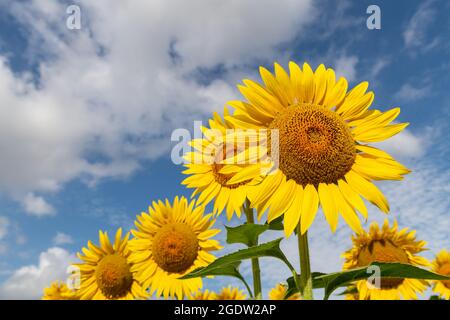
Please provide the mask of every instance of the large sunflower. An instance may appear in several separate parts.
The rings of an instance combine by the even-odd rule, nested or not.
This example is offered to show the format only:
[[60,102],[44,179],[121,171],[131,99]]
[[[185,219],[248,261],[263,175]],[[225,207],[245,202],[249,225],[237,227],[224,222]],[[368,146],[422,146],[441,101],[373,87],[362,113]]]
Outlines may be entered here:
[[[226,132],[234,127],[225,121],[215,112],[213,118],[209,120],[209,128],[203,127],[202,130],[204,138],[199,139],[195,139],[190,142],[191,146],[194,148],[194,152],[187,153],[184,158],[188,162],[184,165],[187,169],[182,172],[189,175],[182,183],[189,188],[195,188],[193,195],[199,194],[198,203],[205,206],[214,199],[214,214],[220,214],[225,209],[227,217],[230,220],[235,212],[238,217],[240,217],[243,204],[247,198],[247,194],[252,185],[259,177],[252,179],[241,181],[235,184],[229,184],[228,182],[233,176],[235,172],[245,167],[245,164],[233,163],[235,164],[224,169],[224,162],[227,161],[237,153],[237,143],[228,140],[234,139],[233,134]],[[229,114],[227,108],[224,108],[224,115],[226,118]]]
[[[371,224],[369,232],[364,231],[352,237],[353,247],[344,254],[345,261],[343,269],[348,270],[369,265],[374,261],[392,263],[396,262],[418,266],[429,266],[429,262],[424,258],[416,255],[425,250],[425,241],[416,241],[415,231],[410,231],[406,228],[399,231],[396,221],[391,228],[386,219],[381,229],[376,222]],[[385,300],[412,299],[417,299],[417,293],[423,293],[427,287],[426,282],[422,280],[412,279],[382,278],[380,282],[380,288],[376,288],[368,284],[367,280],[356,281],[356,288],[359,292],[353,295],[353,299],[364,300]]]
[[42,300],[75,300],[77,299],[76,295],[74,291],[69,289],[65,283],[60,281],[53,281],[50,286],[44,289],[44,295],[42,296]]
[[111,244],[106,232],[99,231],[99,236],[100,246],[95,245],[89,240],[87,247],[82,248],[82,254],[78,253],[78,257],[84,262],[79,264],[74,264],[80,271],[80,288],[76,294],[83,300],[128,300],[146,298],[147,296],[137,281],[133,269],[133,263],[129,261],[130,252],[128,245],[129,232],[122,239],[122,230],[120,227],[116,232],[114,244]]
[[[433,266],[433,271],[436,273],[448,276],[450,276],[450,252],[444,249],[439,252],[432,264]],[[442,281],[434,281],[433,291],[437,293],[442,297],[450,301],[450,280],[444,280]]]
[[[279,65],[275,63],[275,76],[263,67],[259,68],[264,85],[248,80],[243,80],[244,85],[238,88],[248,102],[232,101],[228,104],[236,109],[232,116],[226,116],[225,120],[238,128],[247,129],[270,129],[269,142],[260,140],[262,144],[268,146],[273,163],[277,164],[260,185],[249,197],[253,205],[260,211],[268,210],[268,218],[270,222],[284,213],[285,234],[289,236],[300,222],[302,235],[311,226],[320,204],[332,230],[336,230],[339,213],[355,232],[362,228],[356,210],[367,218],[367,210],[361,196],[380,208],[384,213],[389,211],[388,201],[371,180],[401,180],[409,170],[382,151],[365,143],[382,141],[402,131],[409,124],[405,123],[391,124],[398,115],[401,109],[395,108],[385,112],[369,109],[374,97],[373,92],[366,92],[369,84],[364,81],[347,93],[348,84],[345,78],[336,79],[334,71],[321,65],[314,72],[309,65],[305,63],[302,70],[297,64],[289,62],[290,75]],[[245,174],[237,174],[227,182],[235,184],[252,179],[260,174],[261,170],[246,168]],[[277,140],[278,150],[272,150],[273,140]]]
[[219,233],[220,229],[211,229],[215,221],[210,214],[204,215],[204,206],[195,206],[195,201],[188,202],[185,197],[175,198],[172,206],[167,199],[165,203],[161,201],[154,202],[149,209],[149,213],[142,213],[135,223],[137,230],[131,230],[135,238],[130,243],[130,247],[133,251],[130,260],[134,264],[131,269],[144,287],[150,289],[150,294],[156,293],[159,298],[162,294],[165,298],[174,297],[181,299],[198,291],[202,286],[202,278],[197,278],[181,280],[180,277],[200,267],[206,266],[216,259],[210,252],[221,248],[218,241],[209,239]]

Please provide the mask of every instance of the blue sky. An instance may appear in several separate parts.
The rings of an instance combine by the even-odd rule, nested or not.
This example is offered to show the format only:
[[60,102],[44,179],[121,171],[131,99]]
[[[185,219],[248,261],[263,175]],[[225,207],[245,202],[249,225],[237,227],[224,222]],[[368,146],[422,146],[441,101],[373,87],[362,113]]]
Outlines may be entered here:
[[[182,168],[171,163],[170,155],[170,132],[177,128],[193,129],[193,120],[205,120],[214,111],[220,111],[227,100],[240,97],[235,86],[242,78],[258,79],[257,68],[260,64],[270,68],[275,60],[286,66],[289,60],[309,62],[315,66],[322,62],[348,78],[351,86],[368,79],[376,97],[373,106],[384,110],[399,105],[402,109],[400,120],[412,123],[408,130],[382,146],[415,171],[403,181],[379,184],[392,204],[389,220],[398,219],[400,226],[417,229],[418,236],[429,242],[430,251],[424,255],[431,258],[440,248],[450,248],[449,230],[450,188],[448,125],[450,106],[450,43],[449,3],[443,0],[403,1],[194,1],[188,6],[184,1],[141,3],[123,1],[112,4],[107,1],[70,1],[45,0],[23,1],[0,0],[0,298],[38,298],[43,286],[56,277],[64,277],[65,266],[89,239],[96,240],[98,229],[114,231],[118,227],[130,228],[135,215],[146,209],[152,201],[191,193],[180,185]],[[350,245],[350,230],[341,222],[337,233],[332,235],[320,215],[311,231],[313,269],[330,273],[341,268],[340,253]],[[65,10],[69,4],[79,4],[82,16],[82,30],[67,30]],[[269,260],[264,263],[267,276],[264,280],[264,287],[269,289],[289,273],[270,273],[281,265]],[[368,30],[366,9],[372,3],[381,7],[381,30]],[[283,245],[292,260],[296,260],[294,240],[290,239]],[[384,215],[371,207],[370,220],[383,221]],[[228,284],[228,279],[221,279],[220,284]],[[248,273],[248,265],[244,265],[244,273]]]

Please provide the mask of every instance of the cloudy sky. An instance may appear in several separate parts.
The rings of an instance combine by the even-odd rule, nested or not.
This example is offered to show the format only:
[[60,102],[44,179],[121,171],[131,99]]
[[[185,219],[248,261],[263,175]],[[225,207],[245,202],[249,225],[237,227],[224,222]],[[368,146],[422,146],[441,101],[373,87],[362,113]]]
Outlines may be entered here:
[[[440,248],[450,248],[450,169],[448,163],[449,152],[450,74],[450,22],[447,18],[450,2],[443,0],[405,1],[219,0],[91,1],[34,0],[26,1],[0,0],[0,298],[39,298],[43,287],[56,278],[64,279],[67,265],[75,259],[74,254],[90,239],[97,241],[98,229],[113,231],[120,226],[129,229],[135,216],[148,207],[152,200],[191,194],[180,185],[182,168],[170,161],[171,133],[176,128],[193,129],[193,120],[206,120],[212,111],[220,111],[227,100],[238,98],[237,83],[244,77],[258,80],[257,67],[261,65],[271,68],[275,60],[286,67],[288,61],[308,62],[314,66],[324,63],[349,80],[352,85],[367,79],[376,95],[374,106],[384,110],[396,106],[403,108],[399,120],[412,123],[406,131],[382,145],[414,171],[402,182],[380,183],[391,204],[390,221],[397,219],[401,227],[417,228],[417,235],[429,243],[427,255],[430,259]],[[342,268],[341,254],[350,244],[350,229],[341,222],[336,234],[332,234],[321,216],[311,228],[312,263],[314,271],[331,272]],[[276,261],[264,260],[264,288],[270,288],[287,277],[289,273]],[[67,7],[73,3],[81,7],[81,30],[71,30],[66,27]],[[376,3],[381,9],[381,30],[370,30],[366,27],[367,7]],[[294,238],[282,243],[293,263],[298,264]],[[370,220],[382,221],[386,216],[371,207]],[[211,287],[228,283],[229,279],[219,279]],[[244,265],[243,272],[248,274],[248,265]],[[266,240],[279,236],[271,233]]]

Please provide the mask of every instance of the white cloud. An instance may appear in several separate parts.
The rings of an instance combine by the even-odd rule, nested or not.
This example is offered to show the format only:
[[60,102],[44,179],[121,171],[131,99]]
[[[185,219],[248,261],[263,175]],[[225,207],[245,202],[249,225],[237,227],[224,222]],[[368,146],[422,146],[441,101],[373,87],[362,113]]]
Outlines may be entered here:
[[380,58],[373,64],[370,70],[370,74],[371,78],[374,78],[378,76],[382,70],[386,68],[390,63],[390,60],[386,58]]
[[430,87],[428,86],[416,87],[408,83],[407,83],[403,85],[402,86],[399,91],[395,94],[395,98],[402,101],[407,102],[419,99],[423,97],[428,93],[430,92]]
[[0,286],[0,299],[39,299],[42,295],[43,289],[49,285],[54,280],[64,280],[68,277],[66,271],[68,266],[75,261],[75,256],[62,248],[57,247],[53,247],[41,253],[39,257],[39,261],[37,265],[30,265],[24,266],[14,271],[11,276],[4,281]]
[[410,130],[406,129],[387,140],[376,144],[376,146],[386,151],[396,158],[402,159],[409,158],[416,158],[420,157],[425,154],[427,148],[428,148],[432,132],[426,130],[420,134],[413,134]]
[[350,82],[356,79],[356,67],[359,61],[358,57],[353,55],[350,56],[342,56],[337,59],[335,63],[335,67],[336,75],[339,77],[343,76],[344,77]]
[[71,236],[62,232],[57,232],[57,233],[53,239],[53,243],[56,245],[72,244],[73,242],[73,240]]
[[[427,36],[426,32],[429,25],[435,20],[436,10],[432,8],[433,0],[429,0],[422,3],[409,21],[405,28],[403,35],[404,43],[407,48],[412,48],[423,47],[427,40]],[[430,42],[435,47],[437,39],[435,39]]]
[[10,222],[8,218],[4,216],[0,216],[0,240],[3,240],[6,236],[7,235],[9,230]]
[[39,196],[37,196],[33,193],[31,192],[26,195],[22,202],[25,210],[28,214],[41,217],[42,216],[53,215],[55,212],[54,208],[49,204],[47,203],[45,199]]
[[199,83],[193,75],[202,69],[222,65],[227,79],[251,62],[263,59],[273,59],[277,45],[293,38],[314,15],[312,0],[258,1],[162,1],[80,1],[83,25],[81,30],[67,30],[62,18],[66,9],[62,2],[33,0],[25,3],[9,0],[0,5],[3,10],[8,10],[27,33],[29,45],[24,53],[37,68],[38,75],[13,73],[5,58],[0,57],[0,148],[3,152],[0,170],[0,192],[8,193],[20,201],[27,195],[39,192],[40,198],[34,196],[43,206],[41,213],[50,211],[44,199],[46,192],[57,192],[68,181],[79,178],[90,184],[104,177],[125,177],[139,169],[142,160],[158,158],[170,148],[169,132],[176,127],[191,127],[192,120],[221,108],[225,101],[235,97],[234,84],[218,79],[210,83]]

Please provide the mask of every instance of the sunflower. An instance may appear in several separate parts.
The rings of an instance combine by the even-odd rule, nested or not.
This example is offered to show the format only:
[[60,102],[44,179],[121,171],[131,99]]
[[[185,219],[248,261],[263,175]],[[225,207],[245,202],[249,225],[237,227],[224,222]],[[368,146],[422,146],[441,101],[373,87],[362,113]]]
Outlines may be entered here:
[[74,291],[70,290],[64,282],[57,281],[53,281],[50,286],[44,289],[44,294],[42,298],[42,300],[76,300],[76,295]]
[[220,229],[211,229],[215,221],[210,214],[204,215],[204,206],[195,206],[195,201],[188,202],[185,197],[175,198],[172,206],[167,199],[165,203],[161,201],[152,203],[148,213],[142,213],[135,223],[137,230],[131,230],[135,238],[130,243],[130,247],[133,251],[130,258],[134,265],[131,269],[136,275],[143,287],[150,290],[150,294],[156,293],[157,298],[163,295],[165,299],[172,297],[181,299],[185,296],[189,296],[198,291],[202,286],[202,278],[184,279],[178,279],[184,275],[200,267],[206,266],[216,259],[210,252],[221,249],[218,240],[209,239],[219,233]]
[[[289,62],[290,75],[279,64],[275,64],[275,76],[261,66],[260,72],[264,85],[248,80],[243,80],[244,85],[237,86],[247,101],[230,101],[228,104],[235,109],[234,114],[225,117],[226,121],[238,128],[250,130],[269,130],[267,138],[260,138],[260,144],[267,146],[273,167],[256,189],[249,194],[249,199],[259,212],[268,210],[268,220],[271,221],[284,214],[284,229],[288,237],[299,223],[303,235],[313,222],[320,204],[332,231],[336,230],[339,213],[354,231],[361,231],[361,225],[357,211],[367,218],[367,210],[361,196],[387,213],[390,209],[387,200],[377,187],[373,184],[371,180],[401,180],[409,170],[395,160],[387,153],[367,144],[387,139],[403,130],[409,124],[405,123],[391,124],[400,113],[399,107],[384,112],[369,109],[374,97],[373,92],[367,92],[368,82],[362,82],[347,93],[348,83],[344,77],[336,81],[335,72],[321,64],[314,72],[309,65],[305,63],[302,70],[297,64]],[[244,169],[227,182],[233,185],[253,179],[262,173],[253,164]]]
[[78,253],[78,257],[84,262],[79,264],[74,264],[80,271],[80,288],[78,292],[80,299],[85,300],[128,300],[146,298],[147,296],[135,278],[135,274],[132,269],[134,264],[129,260],[130,252],[128,245],[129,232],[122,239],[122,230],[120,227],[116,232],[114,244],[111,244],[106,232],[99,231],[99,238],[100,246],[96,246],[89,240],[86,248],[82,248],[82,254]]
[[198,291],[198,292],[194,294],[189,296],[189,299],[192,300],[216,300],[216,293],[212,291],[206,290],[204,291]]
[[[434,272],[443,275],[450,276],[450,252],[444,249],[439,252],[432,264],[432,268]],[[434,281],[433,291],[439,294],[443,298],[450,300],[450,280],[444,280],[442,281]]]
[[269,293],[269,299],[272,300],[300,300],[300,295],[299,293],[295,293],[291,295],[288,297],[286,297],[288,287],[284,284],[280,283],[275,286],[277,287],[272,288]]
[[[193,195],[199,194],[198,203],[205,206],[214,199],[214,214],[221,214],[225,209],[228,220],[230,220],[235,212],[239,218],[241,215],[241,209],[247,197],[248,191],[259,177],[253,179],[245,180],[235,184],[229,184],[228,181],[233,177],[236,172],[245,167],[245,160],[243,164],[236,163],[232,166],[227,166],[226,170],[224,161],[231,161],[231,157],[238,152],[237,145],[234,141],[235,137],[230,131],[234,128],[223,120],[218,113],[214,112],[213,118],[209,120],[209,128],[202,127],[203,138],[199,139],[194,139],[190,143],[195,151],[187,153],[184,158],[188,162],[184,165],[187,169],[182,172],[189,176],[181,183],[189,188],[195,188]],[[224,116],[229,116],[227,108],[224,108]]]
[[[352,237],[353,247],[343,254],[345,261],[343,269],[348,270],[369,265],[373,262],[399,263],[410,264],[416,266],[429,266],[430,264],[427,259],[416,255],[425,250],[425,241],[416,241],[415,231],[410,231],[406,228],[398,231],[398,226],[396,221],[391,228],[386,219],[380,230],[379,225],[375,222],[371,224],[369,232],[364,231]],[[417,299],[417,293],[423,294],[427,286],[425,281],[414,279],[386,278],[382,278],[380,282],[380,288],[376,288],[372,286],[365,280],[355,282],[359,296],[355,295],[359,300],[397,300],[402,299]]]
[[228,286],[228,287],[223,288],[220,292],[216,294],[216,296],[214,300],[246,300],[247,296],[243,293],[243,291],[235,287]]

